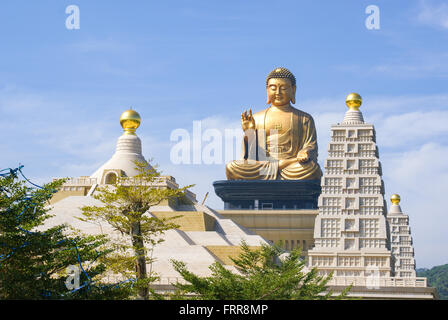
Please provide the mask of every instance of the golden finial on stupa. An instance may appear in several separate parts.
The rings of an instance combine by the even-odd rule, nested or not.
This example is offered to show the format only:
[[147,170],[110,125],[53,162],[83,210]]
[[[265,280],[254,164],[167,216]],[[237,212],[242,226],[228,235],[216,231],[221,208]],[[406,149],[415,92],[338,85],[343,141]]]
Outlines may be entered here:
[[391,197],[391,201],[393,205],[399,205],[401,199],[399,195],[397,194],[393,194]]
[[346,105],[350,108],[348,109],[358,111],[362,103],[362,98],[359,94],[355,93],[350,93],[346,98]]
[[121,114],[120,119],[120,123],[124,130],[124,134],[130,134],[134,135],[136,130],[139,126],[141,122],[141,118],[137,111],[130,109],[125,111]]

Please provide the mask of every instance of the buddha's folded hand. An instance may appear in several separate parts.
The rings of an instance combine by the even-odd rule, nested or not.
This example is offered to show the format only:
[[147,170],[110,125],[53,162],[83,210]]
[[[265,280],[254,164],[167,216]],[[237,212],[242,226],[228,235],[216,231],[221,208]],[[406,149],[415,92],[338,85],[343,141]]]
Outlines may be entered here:
[[297,159],[299,162],[300,163],[304,163],[308,161],[309,160],[309,156],[307,151],[305,150],[300,150],[297,155]]

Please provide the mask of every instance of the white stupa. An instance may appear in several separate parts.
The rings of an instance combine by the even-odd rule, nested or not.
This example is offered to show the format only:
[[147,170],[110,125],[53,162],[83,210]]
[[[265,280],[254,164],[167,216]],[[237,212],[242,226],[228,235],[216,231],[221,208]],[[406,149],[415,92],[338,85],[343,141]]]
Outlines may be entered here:
[[114,155],[103,165],[90,176],[90,178],[94,178],[100,184],[108,184],[114,182],[116,179],[117,175],[130,177],[134,176],[138,173],[135,168],[135,161],[146,162],[146,161],[142,154],[141,140],[135,133],[141,122],[141,116],[135,111],[131,109],[124,112],[123,113],[120,118],[120,123],[124,130],[123,135],[119,137]]

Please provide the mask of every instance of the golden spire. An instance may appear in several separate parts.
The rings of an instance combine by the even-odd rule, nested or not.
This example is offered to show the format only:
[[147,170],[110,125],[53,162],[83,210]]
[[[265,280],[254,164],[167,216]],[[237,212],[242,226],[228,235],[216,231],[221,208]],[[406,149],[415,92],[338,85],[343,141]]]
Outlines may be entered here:
[[362,103],[362,98],[359,94],[355,93],[350,93],[346,98],[346,104],[349,108],[351,110],[358,111]]
[[121,114],[120,121],[120,123],[124,130],[124,134],[128,134],[135,135],[135,131],[139,126],[141,122],[141,118],[139,114],[134,110],[130,109],[125,111]]
[[391,197],[391,201],[393,205],[399,205],[401,199],[399,195],[397,194],[393,194]]

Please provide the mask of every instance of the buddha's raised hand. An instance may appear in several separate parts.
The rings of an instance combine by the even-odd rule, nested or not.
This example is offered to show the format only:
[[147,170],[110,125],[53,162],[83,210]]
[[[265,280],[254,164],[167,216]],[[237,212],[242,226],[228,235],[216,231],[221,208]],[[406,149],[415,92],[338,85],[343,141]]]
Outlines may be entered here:
[[241,122],[243,131],[245,131],[248,129],[255,129],[255,121],[253,117],[251,109],[249,109],[249,113],[248,114],[246,110],[244,113],[241,113]]

